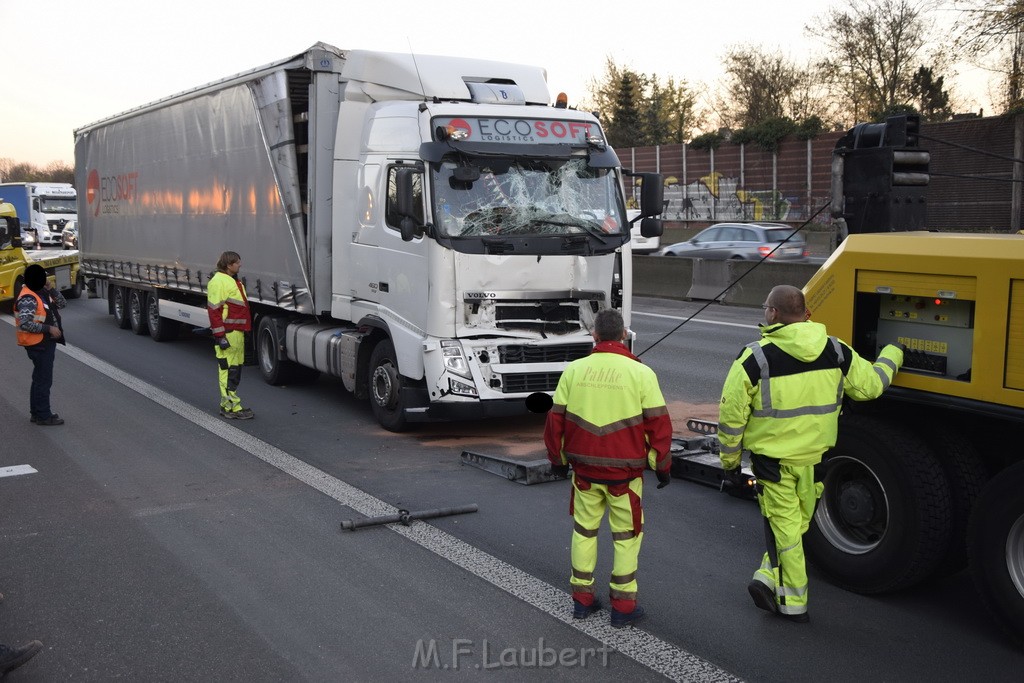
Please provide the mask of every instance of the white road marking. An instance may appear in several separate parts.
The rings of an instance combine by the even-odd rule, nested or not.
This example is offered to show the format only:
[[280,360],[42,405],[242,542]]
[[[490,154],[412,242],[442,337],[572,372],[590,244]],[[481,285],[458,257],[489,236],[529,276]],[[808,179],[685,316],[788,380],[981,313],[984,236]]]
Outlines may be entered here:
[[[693,323],[697,323],[713,325],[729,326],[747,329],[758,329],[757,325],[744,324],[727,322],[706,320],[698,318],[694,318],[688,322]],[[679,321],[683,321],[687,320],[688,316],[679,316],[642,312],[633,310],[631,315],[636,315],[673,320]]]
[[36,469],[29,465],[25,464],[26,465],[20,465],[0,467],[0,477],[17,476],[26,474],[37,473]]
[[[414,522],[411,526],[387,525],[391,530],[499,588],[671,680],[712,682],[741,680],[717,666],[672,644],[635,627],[615,629],[608,624],[609,612],[604,609],[584,621],[572,619],[571,595],[425,522]],[[362,491],[213,416],[159,389],[72,345],[57,347],[66,354],[189,421],[363,515],[369,517],[397,514],[398,508]]]

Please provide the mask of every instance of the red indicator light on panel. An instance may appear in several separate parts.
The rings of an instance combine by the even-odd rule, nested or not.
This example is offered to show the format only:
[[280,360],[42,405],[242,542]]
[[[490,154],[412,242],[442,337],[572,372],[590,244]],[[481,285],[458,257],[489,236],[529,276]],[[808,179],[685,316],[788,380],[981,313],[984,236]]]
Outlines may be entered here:
[[934,301],[934,304],[937,306],[941,305],[943,302],[943,300],[938,298],[937,297]]

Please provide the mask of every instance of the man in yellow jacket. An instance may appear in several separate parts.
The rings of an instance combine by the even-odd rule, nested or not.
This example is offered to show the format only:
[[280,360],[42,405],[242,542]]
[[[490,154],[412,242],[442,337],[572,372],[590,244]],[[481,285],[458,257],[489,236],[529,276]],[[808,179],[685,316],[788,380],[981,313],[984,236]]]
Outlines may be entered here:
[[825,452],[835,445],[842,399],[867,400],[879,397],[888,387],[904,360],[901,348],[891,345],[885,347],[874,364],[862,358],[850,346],[829,335],[823,325],[809,321],[803,292],[794,286],[773,287],[763,306],[766,324],[761,329],[762,339],[746,346],[730,368],[721,397],[718,433],[721,460],[727,479],[736,483],[740,480],[741,451],[749,450],[761,511],[766,523],[767,552],[747,589],[757,607],[797,622],[808,622],[808,585],[802,542],[823,487],[814,477],[814,465],[820,463]]
[[241,406],[241,401],[236,392],[241,378],[241,370],[244,363],[244,334],[251,330],[251,316],[244,286],[237,278],[242,263],[239,254],[231,250],[221,254],[217,264],[217,271],[207,285],[208,309],[211,331],[217,344],[215,352],[218,364],[218,377],[220,392],[220,415],[228,419],[250,419],[254,417],[252,410]]
[[610,580],[611,626],[618,628],[630,625],[644,617],[644,609],[637,604],[637,580],[638,557],[643,536],[642,475],[647,468],[655,471],[661,489],[670,482],[671,421],[655,373],[630,352],[623,343],[627,333],[620,312],[604,308],[595,317],[593,335],[596,344],[590,356],[571,362],[560,377],[546,422],[544,438],[552,471],[567,475],[570,462],[574,472],[569,510],[575,521],[571,547],[571,582],[575,619],[584,619],[601,607],[595,596],[594,570],[597,562],[597,537],[602,518],[607,508],[615,555]]

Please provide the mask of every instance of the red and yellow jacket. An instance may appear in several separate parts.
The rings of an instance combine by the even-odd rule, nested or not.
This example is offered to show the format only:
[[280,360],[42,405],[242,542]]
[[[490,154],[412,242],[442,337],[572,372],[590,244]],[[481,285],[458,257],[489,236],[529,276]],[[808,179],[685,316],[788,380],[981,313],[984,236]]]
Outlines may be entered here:
[[226,273],[217,272],[210,281],[207,288],[208,302],[208,310],[211,331],[214,337],[222,337],[227,331],[251,331],[251,318],[244,287],[242,283]]
[[589,356],[570,363],[560,378],[547,419],[544,437],[549,459],[554,466],[572,463],[576,475],[586,480],[601,483],[621,482],[641,476],[645,468],[669,472],[672,425],[655,373],[618,342],[599,342]]

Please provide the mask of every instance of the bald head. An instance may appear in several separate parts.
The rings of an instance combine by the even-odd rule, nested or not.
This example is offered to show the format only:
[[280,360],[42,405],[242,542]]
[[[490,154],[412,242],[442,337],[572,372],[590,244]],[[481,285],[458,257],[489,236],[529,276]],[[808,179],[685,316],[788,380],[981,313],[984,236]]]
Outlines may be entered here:
[[806,305],[803,293],[799,288],[789,285],[779,285],[771,289],[765,304],[776,312],[776,322],[786,323],[801,322],[806,320]]

